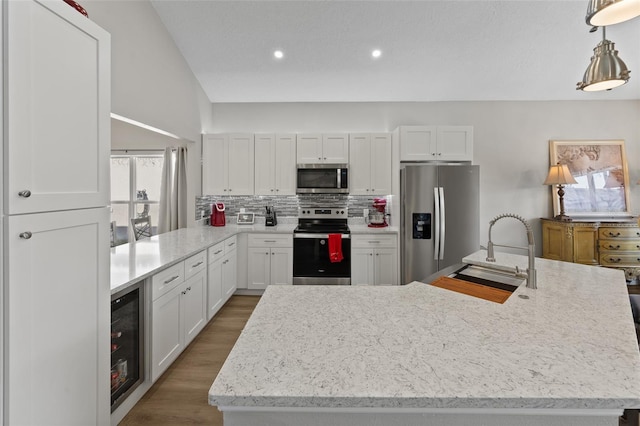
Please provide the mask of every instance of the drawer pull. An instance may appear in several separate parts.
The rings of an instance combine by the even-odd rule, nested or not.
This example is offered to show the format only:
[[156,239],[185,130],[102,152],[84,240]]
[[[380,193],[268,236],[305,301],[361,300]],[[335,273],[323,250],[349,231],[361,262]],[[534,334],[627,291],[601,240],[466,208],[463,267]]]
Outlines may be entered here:
[[264,240],[265,243],[274,243],[277,241],[275,240]]
[[368,243],[379,243],[382,241],[378,240],[374,240],[376,241],[368,241]]
[[618,237],[622,234],[619,232],[618,232],[614,234],[613,232],[609,231],[609,236],[614,237]]
[[199,262],[193,265],[192,264],[192,268],[198,267],[199,266],[204,263],[203,261],[199,261]]
[[165,279],[164,284],[168,284],[174,281],[179,278],[179,274],[178,276],[174,276],[168,280],[166,280]]
[[217,250],[219,251],[216,251],[212,254],[216,255],[222,252],[222,250]]
[[182,295],[186,295],[187,291],[188,290],[185,290],[181,292]]
[[621,261],[621,259],[619,258],[609,258],[609,262],[614,263],[620,263]]
[[235,245],[235,242],[232,242],[227,245],[230,247],[232,246]]
[[609,247],[609,249],[613,249],[615,250],[620,249],[620,245],[614,246],[610,244]]

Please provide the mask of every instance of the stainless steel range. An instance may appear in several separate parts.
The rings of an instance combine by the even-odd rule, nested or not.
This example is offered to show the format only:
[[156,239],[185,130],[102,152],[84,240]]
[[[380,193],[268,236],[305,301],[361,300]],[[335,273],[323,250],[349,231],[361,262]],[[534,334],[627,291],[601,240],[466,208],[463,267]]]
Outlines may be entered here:
[[[350,232],[347,222],[348,213],[346,208],[326,207],[300,207],[299,212],[299,219],[298,226],[294,231],[293,254],[293,285],[351,285],[351,247]],[[341,260],[336,254],[336,250],[340,250]]]

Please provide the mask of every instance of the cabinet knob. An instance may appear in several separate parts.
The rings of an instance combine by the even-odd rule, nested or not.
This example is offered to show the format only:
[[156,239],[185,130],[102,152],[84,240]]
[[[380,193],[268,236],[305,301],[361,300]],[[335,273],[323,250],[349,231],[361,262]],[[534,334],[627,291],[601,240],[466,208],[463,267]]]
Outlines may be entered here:
[[28,231],[26,231],[19,234],[19,237],[23,239],[30,239],[32,236],[32,232]]
[[324,161],[325,160],[328,158],[324,157]]
[[431,153],[432,156],[435,156],[437,154],[435,153]]
[[276,189],[276,192],[279,192],[279,189]]
[[612,263],[620,263],[621,261],[621,259],[619,258],[611,258],[608,260]]
[[19,196],[25,198],[29,198],[31,195],[31,191],[29,190],[23,190],[18,193]]
[[320,157],[318,157],[318,160],[322,160],[322,158]]
[[226,190],[228,189],[223,189],[224,192],[228,191]]
[[371,256],[373,256],[373,253],[368,254]]
[[609,236],[614,237],[619,237],[621,235],[620,232],[615,233],[615,234],[611,232],[609,232]]
[[609,247],[611,249],[619,249],[620,247],[620,245],[614,246],[610,244]]

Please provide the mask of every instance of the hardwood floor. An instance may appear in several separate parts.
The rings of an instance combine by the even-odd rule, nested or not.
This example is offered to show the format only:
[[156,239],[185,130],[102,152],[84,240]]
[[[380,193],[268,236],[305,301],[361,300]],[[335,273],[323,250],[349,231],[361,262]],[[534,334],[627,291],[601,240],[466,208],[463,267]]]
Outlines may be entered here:
[[209,389],[228,354],[231,350],[244,326],[259,300],[259,296],[233,296],[202,331],[119,424],[124,426],[131,425],[158,425],[203,424],[222,426],[222,415],[215,407],[208,405],[207,398]]

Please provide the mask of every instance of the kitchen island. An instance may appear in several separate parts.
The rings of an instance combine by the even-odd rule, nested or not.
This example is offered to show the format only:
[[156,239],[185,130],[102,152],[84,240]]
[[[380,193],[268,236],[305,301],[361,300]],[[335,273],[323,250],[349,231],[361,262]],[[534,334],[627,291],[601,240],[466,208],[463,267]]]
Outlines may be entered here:
[[[209,402],[223,411],[225,425],[447,425],[616,425],[624,408],[640,407],[640,357],[623,272],[616,270],[536,258],[538,289],[533,291],[522,284],[503,305],[417,282],[404,286],[351,287],[347,286],[270,286],[265,293],[209,391]],[[527,267],[527,257],[497,253],[498,265]],[[487,252],[481,251],[465,258],[464,262],[483,263]]]

